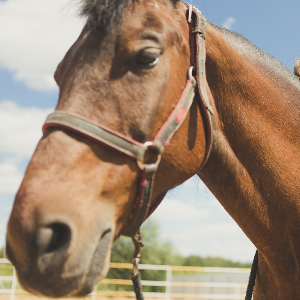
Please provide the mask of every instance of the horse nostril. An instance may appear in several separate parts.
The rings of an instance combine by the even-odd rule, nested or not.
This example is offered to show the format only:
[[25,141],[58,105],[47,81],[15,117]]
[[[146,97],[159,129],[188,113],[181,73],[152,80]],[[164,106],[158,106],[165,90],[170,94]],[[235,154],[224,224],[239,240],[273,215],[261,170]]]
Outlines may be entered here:
[[111,232],[111,229],[107,229],[109,230],[104,231],[100,239],[100,240],[104,238],[107,234]]
[[56,251],[64,247],[65,246],[69,245],[71,236],[71,229],[66,224],[58,223],[54,223],[39,229],[37,236],[37,240],[36,240],[38,248],[41,252],[41,253],[45,254]]

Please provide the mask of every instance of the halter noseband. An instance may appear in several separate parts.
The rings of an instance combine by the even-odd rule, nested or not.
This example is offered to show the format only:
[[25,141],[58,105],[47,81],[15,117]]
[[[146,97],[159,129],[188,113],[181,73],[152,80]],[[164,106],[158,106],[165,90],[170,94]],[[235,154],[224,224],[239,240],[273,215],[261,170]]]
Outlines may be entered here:
[[[68,129],[95,141],[136,160],[141,172],[138,197],[133,211],[130,217],[130,223],[128,227],[123,229],[121,234],[127,236],[134,237],[138,231],[141,225],[154,210],[157,206],[151,202],[154,180],[157,169],[161,159],[161,155],[175,133],[182,124],[185,119],[192,104],[194,98],[197,98],[206,126],[206,151],[200,169],[204,166],[207,161],[211,151],[212,145],[212,124],[211,117],[212,109],[209,102],[206,90],[205,59],[205,38],[206,20],[198,10],[193,7],[188,10],[189,15],[188,19],[190,31],[191,65],[185,87],[177,104],[167,120],[156,135],[154,139],[143,144],[136,141],[128,137],[96,123],[90,121],[79,115],[73,113],[57,110],[48,116],[43,127],[43,131],[50,127],[55,127]],[[150,149],[156,156],[156,162],[149,164],[145,163],[145,155]],[[158,204],[162,201],[165,195],[161,195]]]

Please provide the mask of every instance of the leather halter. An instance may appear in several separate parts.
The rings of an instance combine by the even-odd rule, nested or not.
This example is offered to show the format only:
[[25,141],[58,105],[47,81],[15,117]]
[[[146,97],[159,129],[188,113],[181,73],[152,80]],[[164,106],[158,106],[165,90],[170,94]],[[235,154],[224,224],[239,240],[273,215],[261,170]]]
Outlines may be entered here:
[[[190,7],[187,12],[190,31],[191,65],[185,87],[177,104],[167,120],[156,135],[154,139],[143,144],[101,125],[90,121],[79,115],[64,111],[57,110],[48,116],[43,127],[43,133],[48,128],[52,127],[68,129],[104,145],[136,160],[139,167],[142,171],[139,186],[139,192],[134,209],[130,217],[129,227],[122,229],[121,234],[127,236],[135,236],[143,222],[148,218],[163,199],[164,195],[160,196],[158,203],[152,203],[152,193],[155,175],[164,149],[168,144],[185,119],[195,97],[197,99],[206,125],[206,149],[204,157],[199,170],[201,170],[209,158],[212,146],[212,126],[211,115],[213,111],[209,103],[206,88],[205,61],[205,41],[206,20],[196,8]],[[156,156],[156,162],[149,164],[145,163],[145,156],[148,151],[152,151]]]

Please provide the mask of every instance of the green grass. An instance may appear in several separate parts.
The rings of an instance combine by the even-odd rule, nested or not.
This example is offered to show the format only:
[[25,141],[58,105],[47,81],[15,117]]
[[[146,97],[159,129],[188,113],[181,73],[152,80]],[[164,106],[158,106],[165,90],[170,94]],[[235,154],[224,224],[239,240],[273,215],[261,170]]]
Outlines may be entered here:
[[13,274],[13,269],[12,265],[8,264],[0,264],[0,276],[12,276]]

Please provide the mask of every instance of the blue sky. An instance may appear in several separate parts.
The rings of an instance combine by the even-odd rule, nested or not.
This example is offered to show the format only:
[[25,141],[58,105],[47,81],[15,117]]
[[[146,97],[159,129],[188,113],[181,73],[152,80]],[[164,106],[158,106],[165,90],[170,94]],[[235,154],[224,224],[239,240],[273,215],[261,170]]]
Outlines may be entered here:
[[[63,0],[0,0],[0,199],[0,245],[4,245],[5,228],[14,197],[30,157],[41,134],[41,127],[46,116],[55,106],[58,96],[58,90],[52,78],[56,66],[80,32],[84,22],[76,17],[77,1]],[[243,261],[251,261],[254,254],[253,246],[200,180],[193,178],[180,187],[169,192],[166,198],[152,218],[157,220],[161,226],[161,236],[172,241],[181,254],[212,255]],[[226,27],[244,36],[259,47],[276,58],[291,70],[300,54],[300,41],[299,22],[300,0],[278,0],[251,1],[231,0],[213,0],[197,1],[193,0],[192,4],[198,7],[209,21],[217,25]]]

